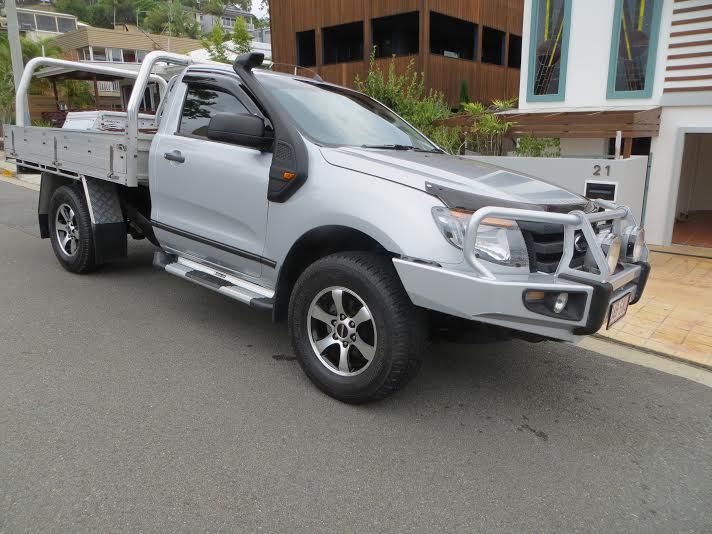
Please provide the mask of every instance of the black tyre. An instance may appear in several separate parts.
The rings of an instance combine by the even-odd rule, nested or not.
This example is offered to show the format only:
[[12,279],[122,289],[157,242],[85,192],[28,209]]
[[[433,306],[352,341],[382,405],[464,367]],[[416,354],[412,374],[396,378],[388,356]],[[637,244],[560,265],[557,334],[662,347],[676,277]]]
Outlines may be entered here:
[[87,273],[96,269],[94,249],[94,240],[90,215],[87,204],[81,191],[69,186],[61,186],[55,191],[50,200],[48,218],[51,244],[55,254],[60,264],[67,270],[74,273]]
[[382,399],[404,386],[419,371],[426,338],[426,328],[423,312],[412,304],[404,290],[390,259],[373,253],[354,252],[331,255],[319,260],[306,269],[299,278],[292,293],[289,308],[290,335],[297,358],[303,370],[318,388],[334,398],[349,403],[360,403]]

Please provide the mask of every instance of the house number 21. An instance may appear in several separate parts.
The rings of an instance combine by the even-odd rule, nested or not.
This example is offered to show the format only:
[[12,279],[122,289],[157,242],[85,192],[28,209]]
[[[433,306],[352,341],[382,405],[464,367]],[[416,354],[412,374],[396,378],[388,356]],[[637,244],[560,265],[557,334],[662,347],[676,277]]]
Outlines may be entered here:
[[[594,168],[593,176],[601,176],[602,165],[594,165],[593,170]],[[605,169],[606,176],[610,176],[610,165],[607,165],[602,168]]]

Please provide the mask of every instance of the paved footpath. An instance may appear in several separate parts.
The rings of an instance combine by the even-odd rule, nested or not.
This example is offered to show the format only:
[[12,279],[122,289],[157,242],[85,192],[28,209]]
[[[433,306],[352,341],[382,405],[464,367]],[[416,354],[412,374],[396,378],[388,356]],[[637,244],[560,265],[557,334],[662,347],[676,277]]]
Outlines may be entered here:
[[[35,192],[0,182],[0,532],[209,531],[258,532],[712,532],[712,388],[694,381],[563,344],[434,345],[421,375],[408,388],[382,403],[358,407],[339,404],[313,388],[293,361],[285,328],[241,305],[152,268],[150,245],[131,243],[129,259],[84,278],[65,273],[55,261],[48,243],[37,238]],[[712,384],[708,373],[695,368],[697,381]]]

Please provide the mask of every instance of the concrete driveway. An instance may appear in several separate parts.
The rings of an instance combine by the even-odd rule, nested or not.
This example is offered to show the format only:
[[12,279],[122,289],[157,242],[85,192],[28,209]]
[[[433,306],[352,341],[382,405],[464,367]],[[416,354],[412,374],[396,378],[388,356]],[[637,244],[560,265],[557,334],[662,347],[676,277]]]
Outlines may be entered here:
[[272,325],[267,316],[152,268],[152,248],[144,243],[131,243],[129,259],[84,278],[64,272],[53,257],[49,243],[37,238],[35,192],[0,182],[0,532],[50,531],[65,532],[115,531],[352,532],[385,531],[466,532],[712,532],[712,389],[696,382],[562,344],[434,345],[421,375],[401,393],[379,404],[357,407],[340,404],[317,391],[301,373],[291,354],[285,325]]

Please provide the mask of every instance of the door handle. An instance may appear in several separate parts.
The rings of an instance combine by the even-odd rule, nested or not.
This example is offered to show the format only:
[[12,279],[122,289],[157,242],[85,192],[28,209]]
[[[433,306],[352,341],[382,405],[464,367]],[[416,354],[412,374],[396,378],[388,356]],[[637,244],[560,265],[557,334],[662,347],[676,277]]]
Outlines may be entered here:
[[183,163],[185,162],[185,158],[180,151],[176,150],[175,150],[171,152],[164,153],[164,157],[166,160],[173,161],[179,163]]

